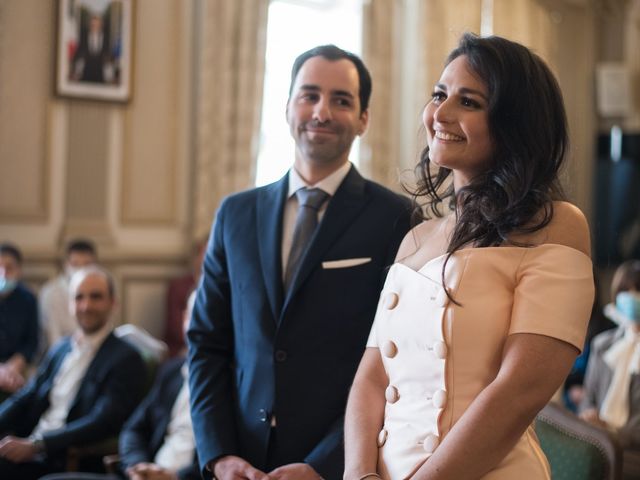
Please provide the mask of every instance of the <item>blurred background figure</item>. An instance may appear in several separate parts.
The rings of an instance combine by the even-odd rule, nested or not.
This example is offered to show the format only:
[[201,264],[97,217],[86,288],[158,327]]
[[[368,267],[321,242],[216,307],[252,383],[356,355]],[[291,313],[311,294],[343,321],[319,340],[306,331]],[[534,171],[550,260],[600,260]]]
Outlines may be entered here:
[[96,264],[97,260],[97,251],[94,243],[87,239],[75,239],[69,241],[65,249],[65,256],[62,271],[57,277],[45,283],[39,295],[40,311],[40,324],[45,336],[44,340],[43,351],[64,336],[69,335],[77,328],[77,322],[69,307],[69,282],[75,272],[86,266]]
[[616,329],[606,331],[596,336],[593,340],[584,383],[585,392],[579,411],[582,419],[615,433],[624,450],[623,475],[625,479],[640,479],[640,286],[640,260],[631,260],[623,263],[616,271],[612,283],[612,303],[605,307],[605,314],[619,325]]
[[208,236],[194,243],[191,254],[191,268],[190,272],[180,277],[175,278],[170,281],[167,294],[167,321],[165,327],[164,341],[169,346],[169,356],[173,357],[181,353],[186,348],[183,327],[183,318],[189,297],[199,282],[201,271],[203,258],[208,240]]
[[[113,279],[110,273],[95,266],[88,266],[73,275],[70,287],[70,300],[76,320],[76,329],[72,335],[65,337],[53,346],[36,374],[25,387],[0,404],[0,479],[38,479],[44,474],[62,471],[67,467],[67,453],[70,448],[98,443],[118,435],[122,426],[144,396],[145,365],[137,350],[129,343],[116,337],[112,331],[111,317],[116,303]],[[102,456],[87,455],[78,462],[80,467],[89,471],[103,471]]]
[[600,289],[598,279],[594,271],[595,289],[596,293],[594,297],[594,302],[585,340],[583,352],[576,359],[570,373],[565,382],[563,399],[565,407],[575,413],[582,402],[584,397],[584,380],[588,361],[591,349],[591,343],[594,337],[602,332],[616,327],[615,323],[605,315],[600,300]]
[[8,242],[0,243],[0,400],[4,399],[8,393],[13,393],[24,385],[26,367],[33,360],[38,344],[38,323],[37,302],[34,295],[21,281],[22,254],[18,247]]

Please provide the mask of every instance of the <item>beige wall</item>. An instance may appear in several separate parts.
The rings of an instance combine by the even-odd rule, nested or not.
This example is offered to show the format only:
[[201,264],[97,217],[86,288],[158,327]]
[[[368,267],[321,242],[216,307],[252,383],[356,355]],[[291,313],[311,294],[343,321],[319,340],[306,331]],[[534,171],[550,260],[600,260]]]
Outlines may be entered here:
[[138,324],[159,335],[163,331],[165,294],[168,279],[185,271],[193,239],[190,232],[191,179],[190,106],[192,91],[192,43],[193,1],[139,0],[135,4],[133,74],[133,98],[127,105],[57,97],[53,95],[56,2],[37,0],[0,0],[0,202],[0,238],[16,242],[27,253],[26,276],[36,286],[56,273],[58,256],[66,239],[80,234],[97,240],[101,261],[115,273],[121,301],[117,321]]

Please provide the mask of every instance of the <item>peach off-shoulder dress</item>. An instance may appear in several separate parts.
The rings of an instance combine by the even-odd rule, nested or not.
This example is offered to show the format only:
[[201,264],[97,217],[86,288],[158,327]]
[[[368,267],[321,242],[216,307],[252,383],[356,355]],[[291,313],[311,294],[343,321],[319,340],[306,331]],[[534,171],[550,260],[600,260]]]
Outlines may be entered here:
[[[503,347],[508,335],[519,333],[539,334],[556,338],[582,349],[593,301],[594,291],[591,259],[580,251],[559,244],[544,244],[533,248],[517,247],[466,248],[457,252],[446,262],[445,285],[459,305],[451,302],[445,293],[441,278],[446,255],[434,258],[417,271],[397,262],[390,268],[367,346],[379,348],[390,383],[385,392],[386,402],[383,427],[378,437],[379,454],[378,471],[385,480],[408,479],[432,454],[478,394],[495,378],[500,367]],[[511,451],[496,468],[484,476],[484,480],[517,480],[550,479],[550,469],[531,425]],[[504,409],[513,407],[506,401]]]

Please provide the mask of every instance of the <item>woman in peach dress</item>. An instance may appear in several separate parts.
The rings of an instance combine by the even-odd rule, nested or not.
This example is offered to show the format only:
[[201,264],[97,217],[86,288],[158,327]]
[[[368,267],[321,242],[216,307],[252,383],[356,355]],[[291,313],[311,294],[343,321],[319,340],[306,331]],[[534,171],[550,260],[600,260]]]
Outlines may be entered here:
[[467,33],[450,56],[423,114],[428,146],[422,154],[417,197],[425,200],[425,221],[408,233],[389,272],[369,340],[348,400],[345,429],[346,459],[345,480],[391,480],[550,479],[550,469],[531,426],[536,415],[562,383],[582,347],[594,294],[588,225],[578,208],[564,201],[557,178],[568,147],[565,109],[557,82],[542,60],[523,46],[499,37],[480,38]]

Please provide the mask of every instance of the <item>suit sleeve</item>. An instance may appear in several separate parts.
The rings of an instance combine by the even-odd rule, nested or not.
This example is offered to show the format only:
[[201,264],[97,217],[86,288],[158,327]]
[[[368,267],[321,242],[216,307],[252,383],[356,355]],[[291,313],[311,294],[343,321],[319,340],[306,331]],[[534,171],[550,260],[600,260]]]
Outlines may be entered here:
[[38,398],[38,392],[43,382],[50,377],[54,362],[59,354],[60,344],[56,348],[52,348],[47,356],[43,361],[34,377],[20,390],[0,404],[0,434],[14,431],[22,418],[29,414]]
[[192,420],[198,456],[203,473],[207,476],[206,465],[220,456],[237,453],[237,434],[234,420],[235,414],[232,399],[232,387],[231,368],[233,356],[233,328],[231,314],[231,296],[225,247],[224,226],[227,200],[221,206],[216,218],[203,264],[202,280],[198,288],[193,312],[187,335],[188,345],[190,398]]
[[15,320],[22,322],[25,326],[19,345],[16,352],[22,355],[28,363],[31,363],[35,355],[38,345],[39,333],[38,304],[36,298],[31,292],[27,290],[27,294],[20,317],[22,317]]
[[[344,467],[344,415],[341,415],[331,426],[324,437],[304,460],[313,467],[315,471],[323,477],[329,479],[336,478],[342,478]],[[391,219],[393,226],[387,245],[385,262],[381,274],[380,290],[382,289],[388,271],[388,267],[393,264],[400,244],[410,227],[410,202],[402,196],[396,218]],[[367,319],[369,325],[372,319]]]
[[71,421],[60,429],[47,432],[43,435],[45,446],[48,451],[58,451],[73,445],[80,445],[96,442],[118,434],[122,425],[141,399],[143,394],[144,382],[140,380],[146,378],[146,368],[140,356],[131,346],[112,355],[118,357],[111,366],[102,384],[91,386],[96,389],[94,400],[87,413]]
[[123,470],[142,462],[153,462],[153,453],[150,448],[154,428],[151,410],[154,401],[158,401],[161,394],[161,386],[166,375],[166,369],[158,373],[159,374],[151,390],[140,405],[136,409],[124,426],[119,438],[119,455]]

